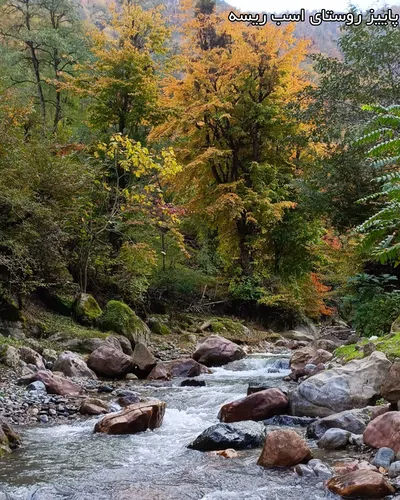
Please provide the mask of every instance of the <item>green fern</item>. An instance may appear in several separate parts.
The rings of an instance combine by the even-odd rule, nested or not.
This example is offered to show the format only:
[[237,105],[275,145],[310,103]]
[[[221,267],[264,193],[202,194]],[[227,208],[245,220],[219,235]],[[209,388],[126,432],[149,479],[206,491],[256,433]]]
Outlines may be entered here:
[[358,201],[359,203],[374,202],[379,203],[377,212],[357,228],[357,232],[363,235],[363,240],[361,246],[362,250],[382,264],[391,263],[400,264],[400,105],[393,105],[388,107],[376,106],[363,106],[364,110],[372,112],[376,115],[365,128],[365,133],[355,143],[370,146],[367,154],[374,168],[381,169],[381,174],[373,180],[380,185],[379,191]]

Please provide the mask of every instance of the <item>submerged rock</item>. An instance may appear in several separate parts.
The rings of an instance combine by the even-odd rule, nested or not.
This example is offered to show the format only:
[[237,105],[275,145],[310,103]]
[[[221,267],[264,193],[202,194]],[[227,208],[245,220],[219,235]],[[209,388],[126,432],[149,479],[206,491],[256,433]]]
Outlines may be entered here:
[[312,454],[305,441],[293,430],[277,430],[267,434],[262,452],[257,463],[259,465],[266,467],[273,467],[278,466],[289,467],[297,465],[301,463],[306,463],[312,458]]
[[196,350],[193,355],[193,359],[202,364],[209,367],[212,366],[219,366],[224,365],[230,362],[244,358],[246,354],[243,349],[236,344],[218,335],[213,335],[197,346]]
[[239,450],[260,447],[264,442],[266,430],[264,425],[256,422],[238,422],[233,424],[225,424],[221,423],[210,427],[203,431],[188,447],[200,451],[206,451],[219,450],[227,448],[231,448]]
[[381,473],[368,470],[358,470],[341,476],[334,477],[328,481],[327,486],[329,490],[336,494],[340,495],[345,498],[382,498],[388,495],[395,493],[395,489],[390,484]]
[[95,428],[95,433],[114,434],[132,434],[145,431],[148,429],[153,430],[161,426],[165,412],[166,403],[156,400],[134,404],[127,407],[121,412],[105,416],[102,420],[96,423]]
[[180,385],[182,387],[187,387],[185,386],[192,387],[204,387],[206,386],[206,382],[202,380],[198,380],[189,379],[182,381]]
[[220,410],[218,416],[220,421],[228,423],[246,420],[251,420],[258,421],[266,419],[276,415],[285,413],[288,407],[288,399],[281,390],[275,388],[257,392],[246,397],[224,405]]

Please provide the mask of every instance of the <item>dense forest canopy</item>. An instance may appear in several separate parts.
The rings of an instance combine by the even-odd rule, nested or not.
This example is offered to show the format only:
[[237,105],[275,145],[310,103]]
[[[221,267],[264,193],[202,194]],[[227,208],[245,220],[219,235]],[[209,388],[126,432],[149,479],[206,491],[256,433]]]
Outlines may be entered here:
[[0,316],[18,315],[33,295],[92,293],[102,304],[111,299],[122,300],[142,313],[215,306],[267,322],[278,316],[285,325],[308,320],[327,321],[338,313],[364,334],[385,333],[400,312],[398,269],[400,246],[398,226],[399,184],[400,73],[399,68],[400,32],[398,27],[365,25],[315,29],[309,25],[280,27],[267,23],[263,28],[228,22],[229,6],[208,0],[157,2],[83,2],[79,6],[71,0],[2,0],[0,22]]

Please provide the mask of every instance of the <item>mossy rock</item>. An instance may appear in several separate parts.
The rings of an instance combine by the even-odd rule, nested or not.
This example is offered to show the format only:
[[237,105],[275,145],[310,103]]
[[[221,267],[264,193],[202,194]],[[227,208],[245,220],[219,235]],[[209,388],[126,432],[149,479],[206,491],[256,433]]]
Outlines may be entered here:
[[152,318],[150,319],[149,319],[148,323],[152,332],[158,335],[169,335],[171,332],[170,328],[158,318]]
[[107,303],[101,316],[98,321],[99,327],[104,331],[112,331],[121,334],[128,338],[133,346],[138,342],[146,343],[148,340],[150,332],[149,328],[135,313],[128,305],[120,301],[112,300]]
[[75,316],[79,322],[85,325],[93,325],[96,321],[102,314],[102,311],[99,305],[92,295],[88,294],[81,294],[81,295],[75,304],[74,310]]
[[208,328],[213,332],[226,338],[233,341],[244,341],[251,338],[251,331],[245,326],[241,323],[230,318],[216,318],[210,320],[209,323],[210,323]]

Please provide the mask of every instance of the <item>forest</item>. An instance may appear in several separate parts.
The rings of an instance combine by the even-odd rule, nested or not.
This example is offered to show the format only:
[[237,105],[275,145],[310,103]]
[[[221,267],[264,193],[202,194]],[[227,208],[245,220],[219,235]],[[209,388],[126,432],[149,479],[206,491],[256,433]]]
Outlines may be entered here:
[[68,0],[2,0],[0,22],[0,316],[5,320],[20,318],[33,298],[66,306],[81,294],[92,294],[102,307],[110,300],[125,302],[143,318],[152,313],[173,314],[178,311],[227,313],[283,328],[310,321],[328,323],[339,316],[364,336],[387,334],[400,312],[399,258],[400,160],[400,30],[392,25],[339,27],[335,57],[316,51],[309,39],[295,34],[293,26],[251,26],[228,22],[229,7],[208,0],[182,1],[179,8],[143,2],[122,1],[96,11]]

